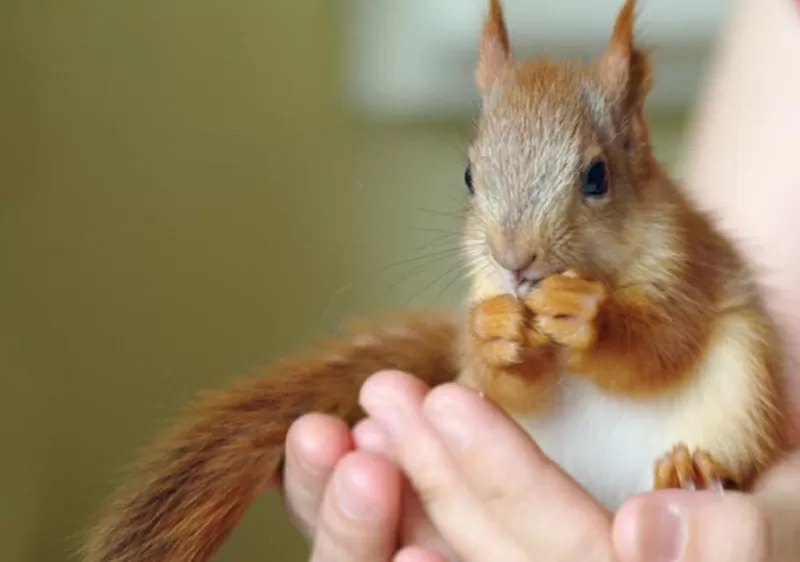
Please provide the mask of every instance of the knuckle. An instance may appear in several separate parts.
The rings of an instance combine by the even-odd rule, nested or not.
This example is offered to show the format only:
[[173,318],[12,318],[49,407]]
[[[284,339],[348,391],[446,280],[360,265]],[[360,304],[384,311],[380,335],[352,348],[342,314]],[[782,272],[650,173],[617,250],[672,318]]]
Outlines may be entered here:
[[489,484],[482,487],[480,493],[481,500],[488,509],[494,512],[505,513],[511,512],[516,506],[518,498],[516,494],[510,495],[508,486],[503,483]]
[[414,488],[418,496],[421,503],[425,506],[428,511],[437,512],[445,502],[445,496],[440,486],[427,482],[415,484]]
[[351,534],[342,535],[332,528],[321,527],[319,532],[312,539],[311,549],[312,553],[310,560],[313,562],[343,562],[355,559],[363,559],[364,556],[363,549],[358,548],[358,537],[355,537]]
[[314,554],[313,560],[335,561],[362,560],[374,555],[371,551],[375,550],[380,542],[381,532],[385,530],[378,527],[377,521],[358,521],[344,515],[336,509],[324,509],[312,537],[312,550]]
[[319,486],[317,482],[309,482],[310,478],[295,466],[289,466],[287,462],[282,493],[282,499],[289,518],[298,531],[306,537],[310,537],[314,532],[318,524],[318,509],[322,502],[324,484]]
[[304,538],[308,539],[313,537],[317,527],[317,521],[316,514],[311,510],[306,510],[299,506],[286,494],[284,494],[284,505],[288,520]]
[[412,485],[421,503],[429,511],[438,513],[455,491],[449,489],[449,487],[431,474],[432,470],[426,470],[414,479]]

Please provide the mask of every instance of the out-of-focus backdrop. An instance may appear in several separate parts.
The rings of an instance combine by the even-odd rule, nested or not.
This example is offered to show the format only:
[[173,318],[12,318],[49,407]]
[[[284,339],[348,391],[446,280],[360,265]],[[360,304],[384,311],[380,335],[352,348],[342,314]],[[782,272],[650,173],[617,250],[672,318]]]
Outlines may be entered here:
[[[483,0],[321,0],[210,2],[5,0],[0,7],[0,488],[0,559],[12,562],[60,562],[70,559],[83,529],[128,462],[201,389],[219,387],[337,327],[343,318],[399,306],[457,302],[459,287],[454,248],[458,212],[464,200],[463,165],[476,105],[471,80],[474,43],[485,6]],[[641,3],[641,34],[664,64],[651,112],[656,151],[674,170],[685,119],[725,2],[654,0]],[[622,0],[507,0],[508,19],[517,51],[596,55]],[[276,496],[257,502],[217,560],[304,560],[305,546],[286,520]]]

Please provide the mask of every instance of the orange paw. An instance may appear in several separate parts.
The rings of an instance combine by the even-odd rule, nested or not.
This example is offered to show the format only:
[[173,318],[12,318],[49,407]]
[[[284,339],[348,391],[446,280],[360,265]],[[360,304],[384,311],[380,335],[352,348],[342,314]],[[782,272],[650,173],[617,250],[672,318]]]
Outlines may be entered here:
[[498,368],[508,367],[522,363],[528,350],[547,341],[531,329],[531,314],[520,300],[509,294],[501,294],[481,302],[472,309],[470,315],[471,334],[476,344],[476,349],[480,357],[487,366]]
[[721,491],[737,487],[736,481],[728,471],[713,459],[711,455],[701,450],[691,453],[688,447],[683,443],[679,443],[668,453],[656,462],[654,474],[654,489],[678,488],[692,490],[708,490]]
[[559,274],[544,279],[526,299],[526,303],[536,316],[535,324],[537,329],[555,343],[577,349],[588,349],[595,343],[598,331],[597,322],[601,308],[607,297],[606,289],[601,283],[579,277],[574,274]]

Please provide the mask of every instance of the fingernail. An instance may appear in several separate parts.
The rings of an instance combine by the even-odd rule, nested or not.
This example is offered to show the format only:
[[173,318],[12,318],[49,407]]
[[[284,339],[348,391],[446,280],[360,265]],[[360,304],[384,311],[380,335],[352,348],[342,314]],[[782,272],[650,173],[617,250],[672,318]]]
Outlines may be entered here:
[[366,418],[354,426],[352,431],[353,439],[357,447],[366,451],[379,454],[386,456],[391,456],[392,452],[391,443],[386,430],[381,423],[370,418]]
[[375,506],[365,491],[365,486],[362,477],[358,471],[343,471],[336,475],[335,489],[336,497],[339,506],[344,514],[355,519],[362,520],[368,519],[373,516],[375,510]]
[[384,430],[386,435],[390,440],[395,441],[399,440],[402,435],[404,427],[402,412],[391,399],[387,399],[384,403],[382,400],[380,407],[374,411],[374,416]]
[[450,447],[457,449],[464,449],[469,443],[474,431],[469,419],[469,414],[465,409],[463,404],[456,400],[448,398],[449,399],[438,399],[429,404],[425,404],[424,413],[434,427],[439,435],[443,437]]
[[369,415],[380,424],[389,438],[394,441],[398,440],[402,434],[404,426],[403,420],[404,418],[403,405],[395,398],[393,389],[379,387],[377,388],[370,388],[368,393],[364,396],[362,405]]
[[637,541],[638,560],[645,562],[679,562],[682,558],[687,540],[688,528],[685,516],[678,506],[670,504],[648,504],[641,509],[637,526]]

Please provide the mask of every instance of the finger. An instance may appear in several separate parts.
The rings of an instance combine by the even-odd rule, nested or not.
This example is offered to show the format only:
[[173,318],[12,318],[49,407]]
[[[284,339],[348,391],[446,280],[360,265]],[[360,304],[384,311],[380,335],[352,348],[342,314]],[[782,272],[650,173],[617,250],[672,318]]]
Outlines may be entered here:
[[400,524],[400,545],[405,546],[414,546],[441,553],[451,560],[459,559],[456,552],[446,541],[426,512],[418,494],[408,479],[404,477],[402,492],[402,508]]
[[386,562],[391,560],[396,548],[398,518],[400,511],[400,472],[383,456],[357,451],[348,454],[337,464],[330,485],[326,489],[319,517],[318,529],[313,541],[311,562]]
[[286,459],[283,472],[284,501],[291,518],[302,533],[308,538],[313,534],[318,513],[326,487],[336,464],[353,446],[348,427],[344,422],[335,417],[319,414],[308,414],[295,421],[289,429],[286,440]]
[[693,492],[668,490],[641,495],[626,502],[617,513],[613,529],[614,545],[621,562],[631,562],[672,559],[682,562],[726,562],[730,560],[744,560],[755,562],[787,562],[797,560],[800,547],[800,451],[761,477],[753,493],[746,494],[736,493]]
[[590,551],[596,551],[598,557],[607,559],[611,552],[611,544],[608,538],[611,526],[611,516],[540,450],[520,426],[489,401],[467,388],[453,384],[437,387],[427,396],[423,408],[426,417],[442,438],[455,462],[473,490],[502,525],[530,552],[561,560],[597,560]]
[[[405,477],[403,476],[400,529],[400,544],[404,546],[413,545],[417,547],[423,547],[431,551],[437,551],[454,557],[452,550],[445,542],[438,530],[425,512],[417,495]],[[353,427],[353,438],[357,448],[386,456],[395,463],[390,440],[380,423],[370,418],[365,418]],[[424,391],[423,387],[418,387],[415,391]],[[425,394],[420,392],[419,399]]]
[[433,550],[417,547],[408,547],[400,550],[394,557],[392,562],[448,562],[448,558],[439,552]]
[[441,441],[421,411],[423,397],[419,382],[411,376],[396,372],[381,372],[368,379],[361,389],[360,404],[370,416],[380,421],[390,438],[395,456],[419,496],[426,511],[448,544],[452,544],[462,561],[502,560],[512,562],[525,560],[524,554],[489,515],[477,497],[472,494]]
[[357,448],[377,454],[381,454],[391,461],[394,461],[392,448],[389,438],[378,421],[367,417],[360,421],[353,427],[352,434],[354,443]]
[[616,516],[613,533],[615,547],[621,562],[655,562],[662,561],[697,562],[728,562],[735,560],[754,562],[789,562],[790,558],[768,557],[770,531],[767,513],[753,496],[736,493],[721,495],[717,493],[669,490],[639,496],[624,504]]

